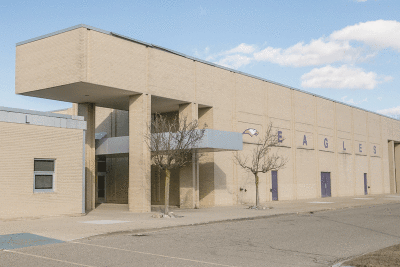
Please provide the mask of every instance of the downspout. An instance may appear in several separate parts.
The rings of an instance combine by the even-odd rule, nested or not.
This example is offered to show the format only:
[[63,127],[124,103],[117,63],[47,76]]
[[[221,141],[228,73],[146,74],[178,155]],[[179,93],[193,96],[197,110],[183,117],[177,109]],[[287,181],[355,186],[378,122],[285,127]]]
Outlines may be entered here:
[[86,213],[85,206],[85,179],[86,181],[85,172],[85,144],[86,130],[83,130],[83,147],[82,156],[83,162],[82,167],[83,165],[82,174],[82,214],[84,214]]
[[198,207],[199,209],[199,164],[198,160],[197,151],[194,151],[192,154],[192,166],[193,192],[192,199],[193,197],[193,208],[197,209]]
[[195,208],[200,208],[199,197],[199,158],[196,151],[196,182],[197,180],[196,189],[196,204]]
[[196,173],[196,167],[195,169],[196,162],[195,164],[196,158],[196,153],[194,152],[192,152],[192,183],[193,187],[192,196],[193,203],[192,207],[195,208],[196,206]]

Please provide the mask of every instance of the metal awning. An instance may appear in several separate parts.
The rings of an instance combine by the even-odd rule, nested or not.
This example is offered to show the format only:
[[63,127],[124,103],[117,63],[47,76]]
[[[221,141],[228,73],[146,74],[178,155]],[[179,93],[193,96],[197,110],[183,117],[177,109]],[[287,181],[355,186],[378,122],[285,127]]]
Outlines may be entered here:
[[[198,152],[208,152],[231,151],[235,151],[242,150],[243,146],[242,133],[225,131],[221,131],[210,129],[206,129],[203,137],[200,143],[196,146],[195,150]],[[100,140],[96,140],[96,155],[108,155],[129,154],[129,136],[120,137],[102,138]]]

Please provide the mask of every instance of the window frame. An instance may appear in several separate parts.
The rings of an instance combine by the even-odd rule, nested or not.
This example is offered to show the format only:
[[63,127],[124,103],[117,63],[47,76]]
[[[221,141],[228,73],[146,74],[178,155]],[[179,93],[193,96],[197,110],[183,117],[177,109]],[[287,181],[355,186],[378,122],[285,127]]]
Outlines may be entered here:
[[[33,192],[36,193],[54,193],[55,191],[55,181],[56,176],[55,172],[56,168],[56,159],[52,158],[34,158],[34,167],[35,165],[35,161],[53,161],[54,163],[54,170],[52,171],[35,171],[34,169],[33,180]],[[50,189],[37,189],[35,188],[36,180],[36,175],[51,175],[52,177],[52,188]]]

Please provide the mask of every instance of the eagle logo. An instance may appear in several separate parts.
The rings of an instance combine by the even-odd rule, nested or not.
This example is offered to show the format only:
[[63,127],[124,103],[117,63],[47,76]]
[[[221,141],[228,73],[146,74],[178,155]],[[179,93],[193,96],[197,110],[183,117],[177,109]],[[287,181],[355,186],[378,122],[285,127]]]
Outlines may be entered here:
[[255,129],[253,128],[249,128],[245,130],[242,134],[247,134],[251,136],[251,137],[256,136],[260,133]]

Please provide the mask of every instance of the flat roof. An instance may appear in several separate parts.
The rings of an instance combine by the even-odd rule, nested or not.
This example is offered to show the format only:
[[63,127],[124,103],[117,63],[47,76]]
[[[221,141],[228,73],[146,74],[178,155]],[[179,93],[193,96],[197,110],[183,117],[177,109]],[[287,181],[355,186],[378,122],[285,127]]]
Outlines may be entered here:
[[21,124],[42,126],[64,128],[86,130],[87,128],[87,124],[85,120],[84,122],[84,117],[80,116],[73,116],[48,112],[44,112],[28,110],[4,107],[0,107],[0,122],[13,123]]
[[74,30],[80,28],[85,28],[96,31],[113,36],[144,45],[150,47],[161,50],[196,61],[212,66],[243,75],[267,82],[284,87],[286,88],[304,93],[327,100],[354,108],[388,118],[395,120],[400,120],[395,118],[372,111],[368,110],[355,106],[342,102],[309,92],[286,85],[263,78],[246,73],[233,69],[229,68],[210,62],[190,56],[183,54],[179,52],[156,45],[148,43],[119,34],[113,32],[107,31],[84,24],[78,24],[78,25],[67,28],[51,33],[40,36],[23,41],[16,44],[18,46],[32,42],[49,37],[69,31]]
[[20,109],[16,108],[12,108],[0,106],[0,111],[5,111],[10,112],[27,114],[43,116],[49,117],[53,117],[69,119],[84,121],[84,117],[80,116],[73,116],[64,114],[60,114],[49,112],[44,112],[32,110]]

